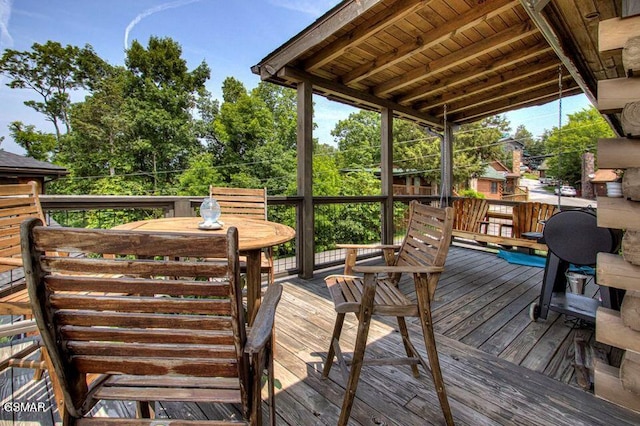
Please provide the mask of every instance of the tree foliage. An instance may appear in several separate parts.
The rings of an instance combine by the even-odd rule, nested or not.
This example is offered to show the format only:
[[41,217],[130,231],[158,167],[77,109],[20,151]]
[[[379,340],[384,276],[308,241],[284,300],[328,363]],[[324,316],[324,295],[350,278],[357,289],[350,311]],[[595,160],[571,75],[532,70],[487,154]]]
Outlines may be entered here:
[[65,127],[66,133],[70,132],[69,109],[71,104],[70,93],[74,90],[80,88],[88,88],[106,72],[107,64],[98,57],[89,44],[83,48],[69,45],[64,47],[58,42],[49,41],[44,44],[34,43],[29,51],[18,51],[7,48],[0,59],[0,72],[8,76],[10,81],[7,85],[12,88],[33,90],[38,96],[38,100],[31,100],[25,101],[25,105],[41,113],[54,125],[56,137],[59,143],[62,133],[61,125]]
[[568,122],[559,129],[555,127],[545,135],[545,144],[548,153],[554,155],[548,159],[549,174],[569,184],[573,184],[581,179],[582,156],[586,152],[597,152],[597,138],[613,137],[614,133],[598,111],[593,106],[568,115]]

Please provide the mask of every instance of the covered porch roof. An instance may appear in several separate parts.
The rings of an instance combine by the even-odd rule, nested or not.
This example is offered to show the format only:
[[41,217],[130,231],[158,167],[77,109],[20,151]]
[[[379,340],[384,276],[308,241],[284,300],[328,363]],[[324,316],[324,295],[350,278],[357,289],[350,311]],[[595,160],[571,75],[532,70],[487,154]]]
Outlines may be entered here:
[[[261,60],[252,70],[264,80],[295,88],[300,81],[310,82],[314,92],[336,101],[367,109],[390,109],[396,115],[436,129],[443,130],[445,105],[449,124],[462,124],[511,110],[542,104],[558,99],[560,67],[562,78],[562,95],[567,96],[583,92],[595,103],[598,80],[624,77],[620,52],[598,53],[598,21],[621,16],[621,2],[613,0],[404,0],[344,0],[304,30]],[[618,113],[607,117],[617,133],[621,133]]]

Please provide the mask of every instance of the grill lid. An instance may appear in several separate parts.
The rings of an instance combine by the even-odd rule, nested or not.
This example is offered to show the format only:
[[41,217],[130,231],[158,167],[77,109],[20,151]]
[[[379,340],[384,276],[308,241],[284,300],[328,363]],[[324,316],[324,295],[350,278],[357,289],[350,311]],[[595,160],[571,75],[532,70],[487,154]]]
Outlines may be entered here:
[[596,263],[597,252],[604,252],[611,253],[617,251],[619,244],[619,234],[610,228],[602,228],[597,226],[597,216],[592,208],[565,210],[557,213],[547,220],[543,231],[544,239],[550,251],[561,259],[577,265],[592,265]]

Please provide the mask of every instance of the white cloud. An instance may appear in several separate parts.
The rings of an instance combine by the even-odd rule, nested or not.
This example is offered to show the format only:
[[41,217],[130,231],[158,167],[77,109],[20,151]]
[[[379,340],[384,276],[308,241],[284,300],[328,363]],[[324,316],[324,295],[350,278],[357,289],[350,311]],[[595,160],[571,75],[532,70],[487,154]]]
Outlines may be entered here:
[[0,0],[0,49],[4,49],[13,46],[13,40],[9,32],[8,26],[11,13],[12,4],[12,0]]
[[284,8],[311,15],[315,17],[321,16],[323,14],[338,3],[338,0],[268,0],[273,6]]
[[[128,25],[125,30],[124,39],[124,47],[126,51],[129,46],[129,36],[134,27],[141,21],[145,18],[149,16],[166,10],[181,7],[193,3],[201,1],[202,0],[176,0],[176,1],[164,3],[154,7],[146,10],[136,16]],[[1,2],[6,0],[0,0]]]

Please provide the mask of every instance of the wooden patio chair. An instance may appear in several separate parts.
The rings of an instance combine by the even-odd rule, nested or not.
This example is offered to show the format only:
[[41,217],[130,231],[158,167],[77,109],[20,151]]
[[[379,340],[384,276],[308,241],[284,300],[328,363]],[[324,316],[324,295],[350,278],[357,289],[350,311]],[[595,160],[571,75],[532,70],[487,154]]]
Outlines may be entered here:
[[453,201],[454,216],[453,229],[456,230],[472,232],[477,233],[481,233],[482,229],[482,225],[487,225],[487,215],[489,208],[489,204],[485,199],[475,198],[461,198]]
[[[54,372],[52,380],[61,391],[64,404],[61,414],[64,424],[158,424],[166,422],[152,419],[154,412],[153,402],[174,401],[235,403],[240,405],[246,424],[257,425],[262,423],[261,394],[263,371],[267,370],[271,424],[275,424],[271,335],[276,307],[282,292],[281,285],[270,285],[250,332],[246,329],[239,276],[237,228],[232,227],[223,235],[206,235],[43,227],[38,219],[30,219],[22,224],[24,266],[35,317]],[[88,417],[92,407],[100,400],[137,401],[140,420]],[[63,248],[74,255],[63,257],[47,254]],[[238,424],[236,419],[227,422],[219,420],[197,424]]]
[[[44,224],[44,215],[39,200],[37,183],[33,181],[25,184],[16,184],[0,185],[0,272],[5,278],[0,285],[0,315],[22,317],[22,320],[0,326],[0,337],[6,337],[11,338],[29,333],[35,334],[37,327],[35,323],[31,318],[31,306],[23,275],[20,242],[20,225],[23,220],[30,218],[39,218]],[[0,372],[8,367],[35,368],[34,379],[40,378],[45,365],[42,359],[36,360],[28,359],[40,346],[38,337],[22,349],[5,359],[0,361]]]
[[[222,215],[227,215],[240,216],[252,219],[263,220],[267,220],[267,193],[266,188],[259,189],[247,188],[240,188],[218,187],[210,186],[210,195],[216,199],[220,206]],[[274,283],[274,265],[272,248],[268,248],[263,251],[261,262],[261,272],[267,274],[269,284]],[[241,266],[243,266],[243,260],[241,257]],[[224,216],[220,219],[224,222]]]
[[[350,275],[332,275],[325,279],[337,313],[337,317],[322,377],[327,378],[336,356],[346,384],[346,390],[338,425],[347,425],[355,395],[362,364],[410,364],[414,376],[418,377],[418,364],[431,372],[441,407],[447,424],[454,424],[447,397],[438,359],[431,315],[431,305],[440,275],[443,269],[451,241],[453,208],[440,209],[420,204],[413,200],[410,205],[410,214],[407,234],[392,264],[387,266],[356,266],[353,271],[365,273],[363,278]],[[372,315],[396,316],[407,357],[402,358],[364,359],[369,327]],[[340,348],[339,340],[345,317],[348,312],[354,312],[359,322],[352,361],[347,361]],[[420,317],[429,364],[419,355],[409,338],[405,317]],[[400,291],[398,284],[401,273],[412,274],[418,301],[413,301]]]
[[522,234],[533,232],[538,233],[542,233],[545,221],[547,220],[558,211],[557,206],[550,204],[535,202],[526,202],[518,204],[513,207],[512,220],[513,224],[512,237],[517,238],[524,238]]

